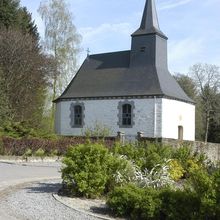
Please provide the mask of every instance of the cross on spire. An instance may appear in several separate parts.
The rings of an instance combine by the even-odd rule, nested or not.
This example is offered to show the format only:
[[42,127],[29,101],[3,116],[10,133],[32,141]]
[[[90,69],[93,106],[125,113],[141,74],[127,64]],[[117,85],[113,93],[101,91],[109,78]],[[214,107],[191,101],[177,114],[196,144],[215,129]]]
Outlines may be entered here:
[[87,53],[87,58],[89,56],[91,51],[90,50],[88,47],[86,51]]

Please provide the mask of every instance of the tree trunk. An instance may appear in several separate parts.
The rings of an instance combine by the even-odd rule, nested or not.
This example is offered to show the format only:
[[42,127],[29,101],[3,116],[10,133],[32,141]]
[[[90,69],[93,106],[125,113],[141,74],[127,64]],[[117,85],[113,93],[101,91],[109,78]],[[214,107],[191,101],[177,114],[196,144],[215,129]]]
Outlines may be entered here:
[[207,110],[206,115],[206,125],[205,138],[205,143],[207,143],[208,139],[209,124],[210,122],[210,110]]

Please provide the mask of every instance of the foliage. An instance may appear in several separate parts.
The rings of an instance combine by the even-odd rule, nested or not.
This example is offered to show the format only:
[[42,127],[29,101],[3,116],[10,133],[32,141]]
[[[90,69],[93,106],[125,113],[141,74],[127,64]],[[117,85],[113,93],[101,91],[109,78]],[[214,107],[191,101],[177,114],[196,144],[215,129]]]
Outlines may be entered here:
[[6,27],[7,29],[11,28],[12,29],[22,30],[23,33],[33,35],[31,36],[35,38],[36,42],[39,40],[39,35],[37,29],[37,27],[32,19],[31,13],[29,13],[25,7],[21,7],[20,5],[20,1],[16,0],[0,0],[0,21],[1,27]]
[[112,151],[114,155],[121,155],[126,156],[127,159],[134,162],[138,167],[143,167],[144,165],[144,159],[146,148],[143,147],[145,146],[139,146],[132,144],[127,144],[123,146],[118,142],[117,141],[112,150]]
[[206,170],[202,169],[201,170],[197,170],[191,173],[191,175],[188,181],[188,185],[187,187],[188,191],[189,191],[193,193],[197,196],[198,202],[197,204],[199,205],[198,210],[199,219],[209,219],[214,217],[217,215],[217,211],[219,204],[217,203],[216,196],[217,191],[216,190],[216,185],[214,177],[207,172]]
[[167,160],[171,158],[172,154],[172,149],[170,146],[166,146],[164,145],[151,143],[147,145],[146,150],[144,167],[148,169],[148,170],[152,169],[158,164],[162,164]]
[[116,216],[125,216],[130,218],[128,219],[168,219],[173,220],[178,219],[182,220],[189,219],[219,219],[220,215],[220,199],[220,189],[220,171],[219,169],[211,175],[205,170],[198,170],[191,175],[187,184],[183,189],[169,188],[153,188],[149,187],[145,188],[141,188],[136,185],[127,184],[120,187],[116,187],[108,196],[107,203],[108,205]]
[[167,160],[165,159],[170,159],[172,154],[172,148],[167,146],[163,146],[159,144],[153,143],[144,143],[137,145],[131,144],[127,144],[124,146],[119,145],[121,144],[116,144],[112,150],[114,154],[124,155],[130,160],[134,162],[137,166],[141,168],[142,171],[146,169],[151,170],[158,164],[162,164]]
[[32,156],[33,153],[31,149],[29,148],[27,148],[24,153],[23,156],[28,157]]
[[108,172],[107,174],[108,166],[109,154],[106,148],[100,144],[96,144],[92,145],[80,145],[76,147],[72,147],[68,150],[66,155],[63,160],[64,166],[62,170],[62,176],[63,180],[73,196],[74,195],[84,196],[90,198],[99,196],[103,194],[108,178]]
[[86,138],[95,137],[105,137],[109,136],[111,132],[110,130],[111,129],[106,126],[96,121],[97,122],[95,122],[93,127],[86,127],[84,131],[83,132],[84,136],[88,137]]
[[10,106],[9,105],[9,101],[4,88],[4,83],[2,79],[3,77],[3,71],[1,69],[1,65],[0,68],[0,125],[2,125],[5,121],[9,119],[9,117],[11,114]]
[[156,219],[159,215],[159,213],[161,202],[160,202],[158,190],[151,188],[142,189],[134,185],[130,184],[124,186],[115,188],[115,190],[108,195],[107,205],[111,208],[112,212],[117,216],[126,216],[131,218],[132,219]]
[[197,94],[197,88],[196,84],[193,79],[186,75],[178,73],[174,77],[175,79],[184,91],[191,99],[195,101]]
[[179,189],[175,190],[168,188],[160,191],[160,196],[162,205],[161,206],[161,212],[164,220],[165,219],[176,220],[176,219],[180,220],[191,219],[199,219],[195,217],[198,212],[198,200],[197,196],[193,193],[182,190]]
[[170,178],[174,180],[175,181],[177,181],[183,177],[185,172],[183,168],[178,160],[170,160],[168,164],[169,166],[169,170]]
[[43,158],[45,155],[45,151],[41,148],[39,148],[34,154],[35,156]]
[[4,151],[3,142],[1,135],[0,136],[0,155],[4,155]]
[[106,193],[111,191],[116,187],[114,186],[123,185],[129,182],[133,182],[135,179],[135,169],[134,164],[130,161],[125,158],[127,157],[121,156],[113,156],[112,153],[109,157],[108,166],[108,178],[105,190],[105,194]]
[[47,59],[40,51],[32,37],[28,34],[24,34],[21,30],[4,29],[0,29],[0,66],[2,71],[1,78],[0,77],[3,92],[5,97],[11,110],[11,113],[8,118],[15,121],[28,121],[30,126],[37,127],[39,126],[42,120],[45,102],[45,96],[47,85],[47,81],[46,77],[47,73]]

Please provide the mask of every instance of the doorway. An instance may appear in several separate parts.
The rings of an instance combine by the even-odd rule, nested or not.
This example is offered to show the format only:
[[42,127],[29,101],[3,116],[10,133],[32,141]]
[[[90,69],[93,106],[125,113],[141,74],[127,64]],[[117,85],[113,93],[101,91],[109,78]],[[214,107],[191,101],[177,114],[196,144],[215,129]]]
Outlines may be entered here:
[[183,126],[178,126],[178,140],[182,141],[183,139]]

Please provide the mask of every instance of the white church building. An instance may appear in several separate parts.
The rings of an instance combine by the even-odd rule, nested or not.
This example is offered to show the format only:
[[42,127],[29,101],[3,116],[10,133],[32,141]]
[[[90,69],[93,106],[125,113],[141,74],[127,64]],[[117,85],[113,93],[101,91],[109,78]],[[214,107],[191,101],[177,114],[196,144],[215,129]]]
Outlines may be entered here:
[[154,0],[146,0],[146,2],[140,27],[131,35],[131,50],[91,55],[88,56],[75,76],[61,96],[55,101],[56,107],[55,129],[57,134],[67,136],[80,136],[84,134],[85,129],[94,127],[97,122],[110,129],[110,136],[116,136],[118,132],[124,132],[127,137],[136,137],[138,132],[143,132],[143,136],[149,138],[158,138],[188,140],[194,141],[195,137],[195,103],[184,92],[169,72],[167,60],[167,37],[160,29]]

